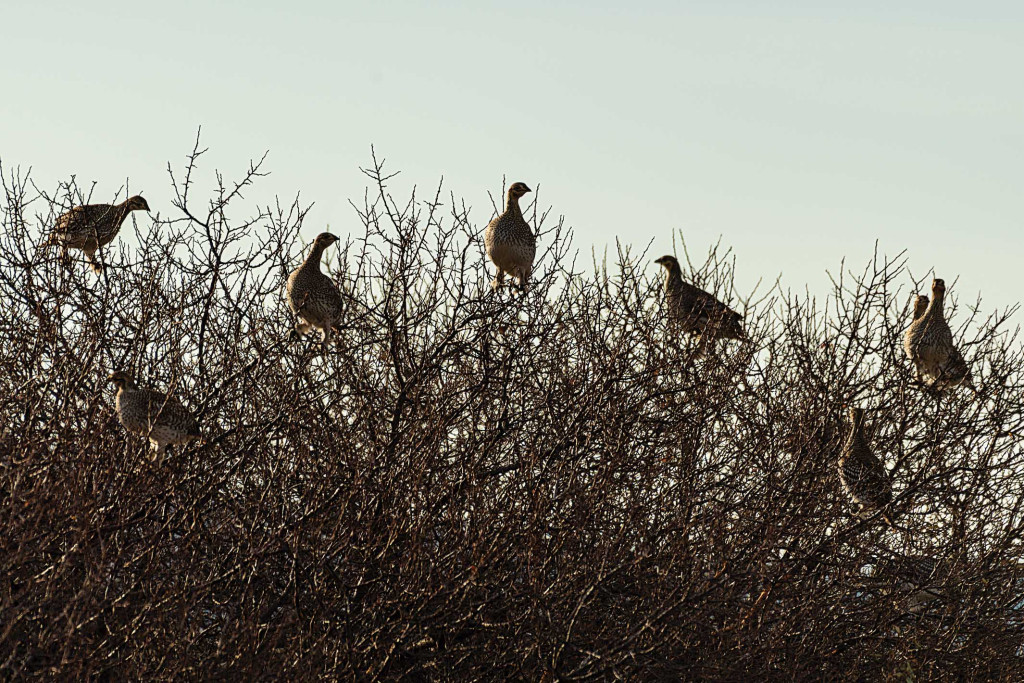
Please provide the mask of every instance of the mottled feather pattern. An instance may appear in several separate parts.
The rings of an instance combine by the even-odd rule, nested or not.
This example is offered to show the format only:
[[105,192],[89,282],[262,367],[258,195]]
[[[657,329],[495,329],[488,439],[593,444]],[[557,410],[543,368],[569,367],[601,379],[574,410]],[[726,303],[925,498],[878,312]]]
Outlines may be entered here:
[[656,261],[666,268],[666,277],[664,285],[666,313],[670,320],[685,332],[696,334],[707,335],[713,338],[744,339],[745,335],[742,325],[742,316],[708,293],[683,280],[678,260],[671,256],[664,256]]
[[330,339],[332,329],[340,323],[344,315],[344,303],[339,289],[332,279],[321,271],[321,260],[324,250],[338,238],[329,233],[321,233],[314,242],[309,254],[302,264],[289,275],[286,288],[288,303],[291,311],[299,317],[301,322],[296,326],[299,332],[304,333],[313,327],[321,330],[323,343],[327,343]]
[[516,182],[508,189],[505,210],[490,222],[486,228],[484,238],[487,254],[498,269],[494,285],[499,286],[506,274],[516,278],[520,288],[525,288],[531,274],[536,252],[536,239],[531,228],[524,218],[519,205],[519,198],[531,191],[524,183]]
[[83,249],[88,245],[99,247],[106,245],[116,236],[127,213],[123,205],[96,204],[76,207],[58,218],[54,232],[55,240],[73,248]]
[[167,446],[185,443],[201,436],[200,426],[189,410],[174,396],[157,391],[138,387],[130,376],[122,372],[115,372],[109,377],[118,387],[115,405],[119,420],[128,432],[148,438],[159,456]]
[[904,349],[909,359],[913,362],[919,380],[930,386],[937,387],[951,386],[962,383],[972,384],[970,370],[955,345],[951,330],[945,318],[943,308],[945,292],[944,280],[934,279],[932,287],[932,297],[924,311],[918,314],[923,301],[927,301],[927,297],[918,297],[915,301],[915,318],[904,334]]
[[863,411],[858,408],[852,408],[850,413],[851,429],[840,456],[838,464],[840,482],[844,490],[859,507],[862,513],[870,513],[883,510],[892,500],[892,492],[890,480],[882,463],[872,452],[863,431]]
[[148,203],[140,196],[134,196],[119,204],[94,204],[75,207],[58,218],[47,243],[80,250],[86,254],[92,268],[96,272],[101,272],[101,267],[95,256],[95,252],[112,241],[119,231],[123,222],[130,212],[136,210],[149,211]]
[[151,428],[165,428],[177,434],[179,438],[199,436],[199,423],[176,398],[154,390],[138,389],[119,391],[117,402],[121,423],[130,431],[145,436]]

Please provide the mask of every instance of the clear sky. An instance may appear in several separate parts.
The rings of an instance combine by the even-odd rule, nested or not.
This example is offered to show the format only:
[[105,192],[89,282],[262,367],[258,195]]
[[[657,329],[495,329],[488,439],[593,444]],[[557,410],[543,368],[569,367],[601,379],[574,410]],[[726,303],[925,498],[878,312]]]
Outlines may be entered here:
[[691,249],[701,252],[720,237],[736,251],[741,287],[782,274],[785,285],[821,291],[843,255],[859,270],[878,241],[886,254],[909,249],[911,269],[921,277],[933,267],[970,300],[981,291],[989,308],[1024,300],[1018,272],[1024,251],[1024,4],[1017,2],[883,2],[417,2],[39,2],[6,3],[0,28],[0,154],[5,166],[32,166],[36,181],[47,187],[71,174],[98,183],[96,196],[107,200],[126,180],[157,209],[171,210],[166,162],[182,163],[199,125],[211,151],[207,165],[232,174],[268,149],[271,174],[251,200],[301,193],[316,204],[306,225],[307,239],[327,225],[341,235],[359,227],[347,200],[361,198],[371,143],[402,174],[394,189],[433,186],[442,174],[482,228],[491,215],[487,191],[500,189],[502,175],[542,187],[542,197],[575,228],[580,251],[613,245],[616,236],[640,246],[653,238],[653,258],[670,248],[672,231],[683,229]]

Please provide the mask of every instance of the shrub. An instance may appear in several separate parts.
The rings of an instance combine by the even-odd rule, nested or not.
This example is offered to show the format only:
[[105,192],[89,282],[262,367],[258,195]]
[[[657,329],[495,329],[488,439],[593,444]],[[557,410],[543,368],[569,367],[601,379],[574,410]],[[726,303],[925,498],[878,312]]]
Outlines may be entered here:
[[[670,333],[660,313],[661,276],[646,254],[620,246],[611,259],[580,267],[565,224],[535,204],[527,214],[541,238],[533,289],[524,295],[490,290],[479,224],[455,195],[392,194],[395,177],[374,160],[364,201],[353,207],[362,229],[326,256],[350,312],[335,344],[323,353],[315,336],[293,341],[283,284],[314,232],[298,199],[238,217],[244,192],[262,176],[262,161],[232,185],[218,175],[211,198],[195,198],[201,151],[195,148],[183,173],[172,175],[175,203],[123,232],[102,254],[108,268],[98,279],[73,251],[69,260],[39,246],[58,214],[89,199],[73,180],[48,193],[7,168],[0,271],[0,578],[0,668],[19,678],[198,679],[422,678],[502,680],[706,679],[753,680],[914,678],[1022,680],[1022,529],[1021,348],[1007,311],[985,315],[979,303],[948,312],[979,388],[934,395],[916,387],[901,345],[913,283],[902,260],[878,257],[857,275],[842,266],[823,301],[774,288],[742,299],[734,290],[730,255],[714,247],[686,275],[745,312],[750,344],[731,342],[704,356],[693,341]],[[173,452],[161,469],[148,462],[145,442],[120,428],[106,377],[114,368],[133,372],[142,384],[173,391],[200,416],[206,440]],[[844,404],[865,406],[873,447],[893,473],[897,528],[852,516],[834,466],[846,429]],[[933,601],[923,611],[908,608],[917,589],[884,569],[917,554],[938,559]]]

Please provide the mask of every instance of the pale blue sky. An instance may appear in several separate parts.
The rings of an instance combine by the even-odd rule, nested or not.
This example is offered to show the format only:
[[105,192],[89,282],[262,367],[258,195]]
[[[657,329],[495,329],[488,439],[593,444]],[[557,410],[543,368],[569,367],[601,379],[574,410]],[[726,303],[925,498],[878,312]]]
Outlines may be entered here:
[[395,188],[434,186],[440,175],[474,207],[471,215],[482,227],[491,212],[486,190],[499,190],[502,176],[542,186],[542,197],[575,228],[580,250],[613,244],[616,236],[640,245],[654,237],[653,257],[670,248],[672,230],[683,229],[692,248],[701,253],[719,237],[736,251],[742,287],[781,274],[786,285],[821,291],[843,255],[858,269],[868,260],[876,237],[887,254],[909,248],[911,269],[921,276],[933,266],[968,299],[981,290],[989,308],[1023,299],[1017,275],[1024,245],[1024,5],[1013,2],[903,2],[816,3],[690,2],[174,2],[41,2],[5,5],[1,38],[0,155],[5,165],[34,166],[34,178],[46,187],[67,176],[99,181],[97,197],[105,199],[128,179],[157,208],[170,210],[166,161],[181,162],[200,124],[211,152],[207,164],[233,174],[268,148],[271,174],[251,200],[295,193],[316,204],[306,225],[307,239],[327,225],[342,235],[359,227],[346,199],[361,197],[371,143],[403,174]]

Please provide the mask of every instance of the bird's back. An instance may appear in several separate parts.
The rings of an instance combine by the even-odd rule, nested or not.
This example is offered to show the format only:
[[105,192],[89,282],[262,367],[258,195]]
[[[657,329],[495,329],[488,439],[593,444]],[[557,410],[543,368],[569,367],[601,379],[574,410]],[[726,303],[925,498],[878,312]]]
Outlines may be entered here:
[[742,328],[742,316],[717,299],[713,295],[682,280],[680,275],[670,275],[665,279],[666,299],[670,312],[687,331],[698,333],[714,327],[716,337],[733,338],[740,339],[746,337]]
[[167,395],[158,391],[145,389],[125,390],[118,393],[117,406],[122,424],[131,431],[146,433],[156,426],[170,428],[183,434],[199,435],[199,423],[176,397]]
[[95,238],[98,246],[102,246],[110,242],[119,230],[123,215],[120,205],[100,204],[92,204],[75,207],[58,218],[55,225],[54,234],[67,240],[71,247],[86,239]]
[[880,508],[891,502],[891,486],[883,464],[860,439],[855,439],[844,447],[839,463],[841,483],[853,500],[872,508]]

